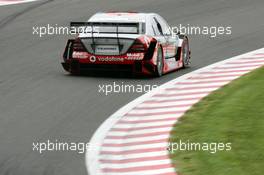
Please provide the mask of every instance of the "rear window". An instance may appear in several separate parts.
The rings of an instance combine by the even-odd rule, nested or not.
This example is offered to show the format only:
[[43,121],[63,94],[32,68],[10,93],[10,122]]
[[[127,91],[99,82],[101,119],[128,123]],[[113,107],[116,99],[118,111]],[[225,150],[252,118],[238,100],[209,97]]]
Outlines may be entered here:
[[109,34],[113,33],[126,34],[144,34],[145,32],[145,23],[102,23],[92,22],[88,22],[86,23],[73,23],[72,27],[79,28],[76,30],[80,32],[78,33],[92,33],[90,32],[97,33],[105,33]]

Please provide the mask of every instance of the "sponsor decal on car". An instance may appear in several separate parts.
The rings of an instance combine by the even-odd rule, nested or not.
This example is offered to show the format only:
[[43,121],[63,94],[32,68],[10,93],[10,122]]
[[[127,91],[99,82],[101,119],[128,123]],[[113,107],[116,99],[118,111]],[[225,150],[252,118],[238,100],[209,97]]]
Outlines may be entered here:
[[96,57],[94,56],[90,56],[89,60],[91,61],[89,62],[96,62]]
[[130,60],[142,60],[144,56],[144,54],[142,53],[127,53],[127,58],[125,59]]
[[100,56],[90,55],[89,53],[85,52],[78,52],[74,51],[72,56],[73,58],[78,59],[87,59],[92,63],[97,62],[95,61],[104,62],[124,62],[126,60],[130,61],[137,60],[143,60],[144,56],[144,54],[142,53],[127,53],[126,55],[122,57],[108,56]]
[[124,58],[118,57],[100,57],[99,59],[98,57],[98,61],[104,62],[108,62],[115,61],[113,62],[117,61],[122,62],[124,61]]
[[78,59],[87,59],[89,55],[88,53],[84,52],[75,52],[77,51],[73,52],[72,57]]

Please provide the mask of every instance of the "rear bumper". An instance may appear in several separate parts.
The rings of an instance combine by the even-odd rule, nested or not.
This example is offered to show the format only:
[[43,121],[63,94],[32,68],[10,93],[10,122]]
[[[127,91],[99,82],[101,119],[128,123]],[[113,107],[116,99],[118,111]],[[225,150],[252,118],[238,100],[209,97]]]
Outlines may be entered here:
[[103,72],[124,72],[136,74],[153,75],[155,71],[155,65],[152,64],[151,61],[136,61],[132,64],[98,64],[82,63],[77,60],[69,60],[66,62],[61,63],[65,71],[72,73],[87,71],[96,72],[96,71]]

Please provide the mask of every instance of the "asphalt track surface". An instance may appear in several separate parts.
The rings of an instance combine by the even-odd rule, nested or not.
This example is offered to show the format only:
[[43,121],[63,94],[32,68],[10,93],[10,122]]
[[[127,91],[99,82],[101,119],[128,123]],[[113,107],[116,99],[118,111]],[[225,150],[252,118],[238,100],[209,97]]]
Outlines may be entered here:
[[[113,94],[106,96],[98,92],[98,84],[108,84],[112,82],[130,84],[161,84],[186,73],[224,59],[263,47],[264,37],[263,33],[264,29],[264,0],[258,0],[249,1],[243,0],[177,0],[111,0],[107,1],[89,0],[48,0],[16,5],[0,6],[0,175],[70,175],[74,174],[83,175],[87,174],[84,159],[86,155],[73,152],[48,152],[41,154],[32,151],[32,142],[58,139],[62,141],[75,142],[88,142],[95,131],[104,120],[122,106],[141,95],[136,93],[118,94]],[[66,25],[71,21],[80,21],[85,20],[95,12],[108,10],[126,10],[150,12],[157,12],[166,18],[171,25],[185,24],[213,26],[217,25],[232,26],[232,35],[213,38],[206,36],[190,36],[192,55],[192,68],[177,71],[156,79],[116,76],[88,76],[76,77],[65,74],[59,63],[60,58],[68,36],[48,36],[40,38],[32,34],[32,26],[51,24]]]

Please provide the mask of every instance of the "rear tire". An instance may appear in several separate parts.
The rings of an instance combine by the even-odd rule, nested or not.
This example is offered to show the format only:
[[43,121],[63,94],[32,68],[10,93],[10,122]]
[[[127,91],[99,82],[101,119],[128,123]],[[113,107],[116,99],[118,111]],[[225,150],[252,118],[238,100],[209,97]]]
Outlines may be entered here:
[[183,42],[182,47],[181,54],[183,66],[183,68],[187,68],[190,67],[191,64],[190,59],[190,52],[188,38],[186,37],[185,36]]
[[161,77],[163,74],[163,65],[164,67],[163,59],[163,55],[162,48],[159,46],[157,53],[157,62],[156,69],[155,73],[157,77]]

